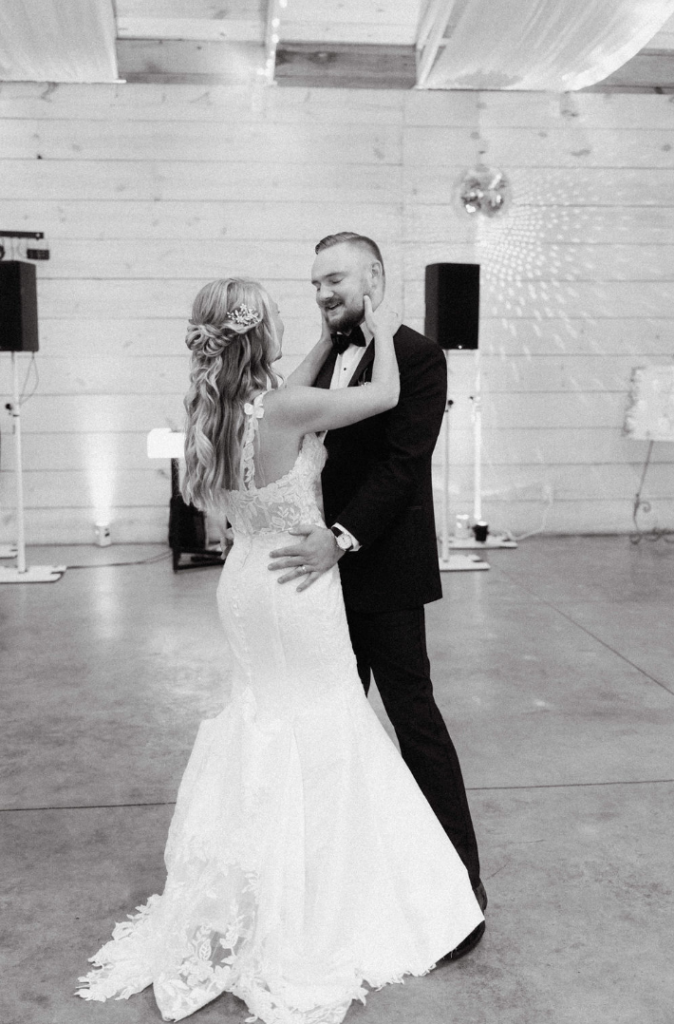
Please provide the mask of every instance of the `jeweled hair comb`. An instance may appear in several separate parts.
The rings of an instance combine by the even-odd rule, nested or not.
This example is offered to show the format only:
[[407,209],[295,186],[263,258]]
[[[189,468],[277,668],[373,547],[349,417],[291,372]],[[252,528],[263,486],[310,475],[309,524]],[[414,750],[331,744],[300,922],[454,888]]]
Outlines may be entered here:
[[225,318],[225,322],[236,327],[249,329],[259,324],[263,319],[263,315],[256,310],[252,309],[245,304],[242,304],[235,309],[228,311]]

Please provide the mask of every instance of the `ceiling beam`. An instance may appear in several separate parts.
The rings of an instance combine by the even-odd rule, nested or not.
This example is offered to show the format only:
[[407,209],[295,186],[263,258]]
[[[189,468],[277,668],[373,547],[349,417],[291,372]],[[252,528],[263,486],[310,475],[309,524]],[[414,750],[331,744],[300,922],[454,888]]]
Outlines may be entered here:
[[280,43],[276,55],[276,80],[279,86],[293,86],[327,88],[412,89],[416,82],[416,54],[414,46],[341,45],[337,44],[322,45],[318,43],[290,44]]
[[131,18],[117,17],[117,37],[123,39],[159,39],[205,41],[252,42],[262,43],[264,39],[264,27],[260,21],[252,21],[194,18]]
[[[418,87],[423,88],[432,69],[449,24],[450,19],[456,0],[436,0],[429,5],[427,14],[420,27],[418,47],[419,51],[419,59],[417,81]],[[423,37],[424,43],[420,42]]]
[[264,50],[261,44],[202,41],[157,40],[129,40],[117,39],[117,57],[120,77],[129,82],[152,82],[162,84],[239,84],[250,81],[264,63]]
[[235,19],[247,21],[262,21],[264,16],[265,0],[234,0],[234,4],[229,0],[115,0],[117,18],[147,18],[168,20],[185,18],[211,20],[229,20],[231,8],[235,13]]

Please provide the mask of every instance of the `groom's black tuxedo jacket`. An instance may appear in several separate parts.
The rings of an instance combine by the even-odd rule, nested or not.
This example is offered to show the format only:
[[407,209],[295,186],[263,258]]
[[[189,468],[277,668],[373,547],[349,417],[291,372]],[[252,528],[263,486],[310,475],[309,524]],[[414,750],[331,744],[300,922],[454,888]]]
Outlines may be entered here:
[[[325,440],[328,456],[322,477],[326,521],[329,526],[337,522],[356,537],[363,547],[357,552],[347,552],[339,561],[345,604],[356,611],[383,612],[417,607],[442,597],[433,503],[431,458],[442,423],[447,391],[447,369],[441,348],[427,338],[402,324],[393,338],[402,382],[397,407],[347,427],[329,431]],[[349,386],[357,386],[371,380],[375,342],[367,348]],[[329,388],[336,358],[334,350],[319,371],[315,385]]]

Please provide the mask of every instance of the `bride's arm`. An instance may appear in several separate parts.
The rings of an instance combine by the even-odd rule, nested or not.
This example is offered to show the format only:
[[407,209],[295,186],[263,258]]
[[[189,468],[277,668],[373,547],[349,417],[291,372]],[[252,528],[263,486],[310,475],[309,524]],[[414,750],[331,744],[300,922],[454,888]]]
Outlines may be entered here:
[[316,432],[343,427],[391,409],[397,404],[400,388],[398,368],[393,341],[393,334],[398,325],[398,316],[382,305],[374,314],[368,295],[365,300],[366,324],[374,335],[375,355],[371,382],[366,386],[331,390],[302,386],[298,386],[274,393],[275,397],[276,414],[289,426],[293,427],[300,433]]
[[300,364],[286,379],[286,387],[303,386],[312,386],[320,369],[331,350],[331,337],[324,319],[320,340],[312,348]]

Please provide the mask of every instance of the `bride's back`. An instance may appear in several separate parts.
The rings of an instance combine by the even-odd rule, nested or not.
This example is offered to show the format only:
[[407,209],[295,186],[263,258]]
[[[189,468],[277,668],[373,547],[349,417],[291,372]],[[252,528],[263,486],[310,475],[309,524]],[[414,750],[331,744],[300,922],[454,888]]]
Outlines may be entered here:
[[244,407],[244,411],[252,404],[255,408],[253,415],[256,420],[254,434],[254,483],[256,487],[262,488],[280,479],[292,470],[297,459],[302,443],[302,436],[297,429],[287,424],[286,419],[280,412],[276,405],[277,391],[266,391],[251,397]]
[[246,535],[282,533],[302,524],[323,524],[320,478],[326,455],[322,440],[312,433],[306,434],[298,445],[297,435],[288,429],[279,429],[278,420],[263,427],[267,418],[265,404],[270,395],[263,391],[243,407],[246,421],[241,452],[240,486],[223,491],[219,506],[236,534]]

